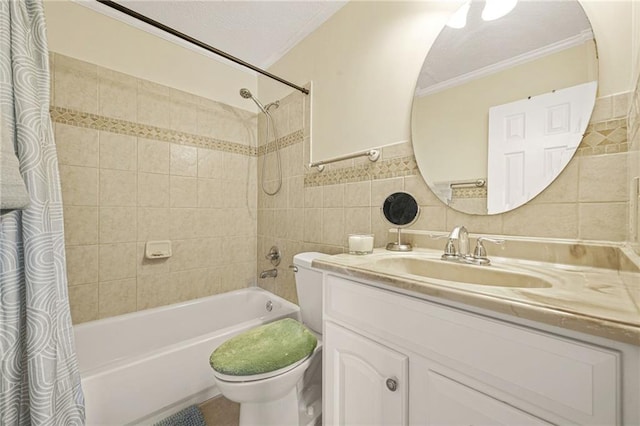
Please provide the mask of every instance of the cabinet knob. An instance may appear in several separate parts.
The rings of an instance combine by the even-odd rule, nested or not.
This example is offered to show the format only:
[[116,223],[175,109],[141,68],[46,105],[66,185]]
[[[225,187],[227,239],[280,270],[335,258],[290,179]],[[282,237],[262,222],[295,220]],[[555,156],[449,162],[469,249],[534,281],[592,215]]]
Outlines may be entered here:
[[388,378],[386,381],[386,385],[389,391],[394,392],[397,390],[398,386],[397,378],[393,377],[392,378]]

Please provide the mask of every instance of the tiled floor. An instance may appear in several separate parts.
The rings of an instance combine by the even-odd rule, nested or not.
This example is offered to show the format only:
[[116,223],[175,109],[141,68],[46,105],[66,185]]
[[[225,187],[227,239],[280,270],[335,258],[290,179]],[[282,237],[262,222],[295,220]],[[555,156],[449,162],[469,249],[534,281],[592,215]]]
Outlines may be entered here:
[[221,396],[219,397],[213,398],[200,404],[199,407],[203,414],[206,422],[208,426],[238,426],[239,418],[239,409],[240,405]]

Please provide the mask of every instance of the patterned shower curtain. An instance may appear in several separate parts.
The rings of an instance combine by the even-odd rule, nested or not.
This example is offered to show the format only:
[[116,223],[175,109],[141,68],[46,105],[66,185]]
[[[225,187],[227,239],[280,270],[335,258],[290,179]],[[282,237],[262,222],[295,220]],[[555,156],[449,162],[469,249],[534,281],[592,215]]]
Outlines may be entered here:
[[49,68],[42,0],[0,0],[0,110],[4,135],[13,136],[20,165],[20,170],[30,196],[30,206],[22,211],[0,211],[0,425],[84,425],[83,398],[75,353],[67,290],[61,193],[56,153],[49,111]]

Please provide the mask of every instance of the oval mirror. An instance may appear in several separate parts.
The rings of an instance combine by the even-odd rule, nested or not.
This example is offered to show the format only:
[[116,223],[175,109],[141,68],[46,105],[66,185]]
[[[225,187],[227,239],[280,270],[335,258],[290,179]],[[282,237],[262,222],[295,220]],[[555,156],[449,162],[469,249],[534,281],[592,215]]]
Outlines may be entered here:
[[[544,190],[564,169],[580,144],[595,103],[597,84],[597,59],[595,42],[589,21],[578,1],[471,0],[455,13],[436,39],[425,59],[416,87],[411,120],[413,148],[420,172],[432,191],[447,205],[461,212],[472,214],[499,214],[521,206]],[[512,10],[494,12],[496,5],[512,5]]]
[[414,223],[419,217],[420,209],[416,199],[411,194],[404,192],[395,192],[386,197],[381,208],[382,215],[390,224],[397,227],[397,242],[391,242],[386,246],[387,250],[396,251],[410,251],[412,248],[410,244],[403,244],[401,241],[401,228],[407,227]]

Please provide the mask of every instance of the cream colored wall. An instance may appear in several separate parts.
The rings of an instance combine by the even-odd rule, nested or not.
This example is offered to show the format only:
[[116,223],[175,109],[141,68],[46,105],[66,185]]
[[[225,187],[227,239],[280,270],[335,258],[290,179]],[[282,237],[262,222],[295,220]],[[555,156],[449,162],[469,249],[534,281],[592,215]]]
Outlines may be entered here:
[[[593,56],[593,41],[564,51],[449,89],[416,99],[412,113],[412,128],[415,154],[423,159],[432,182],[452,181],[474,179],[487,177],[487,152],[488,112],[490,107],[549,92],[556,89],[569,87],[590,81],[597,80],[597,76],[591,75]],[[454,158],[456,161],[442,161]]]
[[[408,140],[409,118],[413,92],[418,71],[429,46],[458,2],[357,2],[350,2],[273,66],[268,70],[295,82],[302,83],[310,81],[314,83],[312,128],[313,160],[329,158],[377,146]],[[259,78],[259,94],[267,99],[281,97],[290,91]]]
[[[409,117],[416,78],[429,47],[452,12],[461,2],[351,2],[269,69],[295,82],[314,81],[313,107],[312,152],[313,160],[324,159],[410,139]],[[582,1],[582,5],[592,23],[599,50],[599,97],[628,91],[632,88],[631,63],[631,1],[610,1],[602,2]],[[290,91],[259,78],[259,95],[274,98],[283,96]]]
[[78,59],[139,78],[174,88],[247,110],[253,110],[253,105],[240,97],[238,92],[241,87],[246,87],[255,92],[257,88],[257,81],[254,73],[191,50],[124,23],[69,0],[46,0],[44,4],[49,50],[54,52]]

